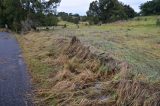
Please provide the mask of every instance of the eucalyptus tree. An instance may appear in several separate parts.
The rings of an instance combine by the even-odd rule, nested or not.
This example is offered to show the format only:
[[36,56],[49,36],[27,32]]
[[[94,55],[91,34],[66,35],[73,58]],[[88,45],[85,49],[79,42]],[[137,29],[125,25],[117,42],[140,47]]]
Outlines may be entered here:
[[129,18],[133,18],[135,14],[134,10],[129,6],[125,5],[117,0],[99,0],[97,1],[93,1],[90,5],[89,10],[87,12],[87,16],[94,21],[96,22],[93,23],[98,23],[97,21],[102,21],[103,23],[110,22],[118,20],[123,20]]
[[160,15],[160,0],[151,0],[153,1],[148,1],[142,4],[141,4],[140,8],[141,10],[141,14],[144,15]]
[[[52,14],[54,14],[54,11],[55,13],[57,7],[61,0],[47,0],[49,1],[45,0],[0,0],[0,25],[3,26],[5,25],[3,24],[8,24],[9,28],[11,28],[11,29],[15,27],[16,26],[20,27],[21,25],[21,21],[24,21],[29,18],[30,19],[34,18],[35,19],[36,17],[38,22],[38,18],[35,16],[45,16],[46,18],[47,14],[53,13]],[[39,15],[40,14],[42,15]]]

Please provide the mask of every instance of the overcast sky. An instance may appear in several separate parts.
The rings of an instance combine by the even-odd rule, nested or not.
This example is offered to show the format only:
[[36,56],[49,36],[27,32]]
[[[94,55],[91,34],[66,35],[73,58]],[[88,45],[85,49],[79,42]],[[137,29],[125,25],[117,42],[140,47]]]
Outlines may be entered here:
[[[88,10],[89,6],[89,5],[92,1],[96,1],[94,0],[62,0],[59,7],[58,8],[58,12],[65,11],[63,12],[72,13],[77,13],[83,15],[85,15],[87,10]],[[149,0],[118,0],[124,3],[125,4],[127,4],[134,8],[135,11],[137,12],[141,11],[139,9],[140,4],[141,4],[147,1],[151,1]]]

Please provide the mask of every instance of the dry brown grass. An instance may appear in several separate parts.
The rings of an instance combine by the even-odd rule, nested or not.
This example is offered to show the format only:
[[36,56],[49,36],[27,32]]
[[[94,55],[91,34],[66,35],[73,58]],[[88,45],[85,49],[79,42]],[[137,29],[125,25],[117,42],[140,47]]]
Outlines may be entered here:
[[0,28],[0,32],[12,32],[8,29],[4,28]]
[[[154,86],[156,85],[150,85],[146,83],[138,81],[126,80],[121,80],[118,86],[117,91],[118,96],[116,97],[118,98],[117,101],[117,106],[158,106],[160,105],[159,101],[160,103],[160,97],[159,99],[160,93],[160,86],[158,85]],[[154,97],[154,101],[153,99]],[[151,100],[153,101],[150,101]]]
[[[149,95],[152,99],[153,98],[151,95],[150,91],[154,91],[155,93],[155,88],[149,89],[148,90],[149,85],[145,85],[142,83],[137,81],[122,80],[118,83],[115,84],[111,83],[98,84],[98,82],[102,82],[103,81],[107,82],[113,79],[112,78],[111,76],[113,76],[118,73],[121,79],[127,79],[131,78],[131,76],[128,71],[129,66],[126,62],[121,62],[110,57],[105,56],[105,57],[94,54],[90,51],[89,47],[86,47],[81,44],[80,40],[75,37],[73,37],[71,41],[67,43],[65,47],[63,42],[58,42],[59,47],[61,48],[60,52],[63,54],[57,59],[61,60],[60,64],[64,66],[64,67],[63,71],[60,71],[54,76],[55,86],[53,86],[54,91],[52,91],[56,94],[52,95],[56,98],[58,106],[68,105],[69,106],[73,105],[86,106],[102,106],[106,105],[129,106],[133,105],[134,106],[140,106],[145,105],[147,100],[149,99],[150,101]],[[107,66],[109,69],[102,72],[97,69],[102,66]],[[151,102],[151,104],[154,104],[159,102],[156,100]]]
[[[45,80],[49,82],[50,86],[44,88],[46,89],[40,87],[35,90],[36,97],[35,104],[39,106],[48,106],[53,105],[53,100],[57,106],[159,106],[160,87],[158,83],[157,85],[142,82],[135,80],[133,75],[129,71],[131,67],[128,63],[114,59],[112,56],[104,53],[100,54],[93,53],[90,49],[90,47],[84,46],[78,38],[72,37],[71,41],[66,38],[60,38],[56,36],[52,38],[46,35],[45,37],[40,35],[38,40],[34,33],[21,39],[27,45],[23,45],[27,53],[26,57],[30,59],[34,57],[43,64],[47,64],[55,69],[49,73],[47,77],[41,77],[39,76],[35,77],[36,74],[32,73],[35,79],[39,81],[41,78],[41,83]],[[118,79],[114,78],[118,75]],[[32,44],[32,49],[29,49]]]

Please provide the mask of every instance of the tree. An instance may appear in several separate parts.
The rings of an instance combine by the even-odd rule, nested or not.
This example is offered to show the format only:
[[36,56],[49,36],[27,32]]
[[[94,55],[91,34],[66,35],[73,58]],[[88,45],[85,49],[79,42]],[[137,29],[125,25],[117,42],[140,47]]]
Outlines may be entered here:
[[90,20],[94,21],[94,23],[97,23],[97,21],[102,21],[103,23],[112,22],[117,20],[121,20],[125,19],[132,18],[135,16],[135,12],[134,11],[130,6],[124,5],[120,2],[117,0],[100,0],[98,1],[94,1],[90,4],[89,11],[87,11],[87,16],[88,16]]
[[100,17],[101,15],[101,20],[103,20],[103,22],[109,22],[118,20],[126,18],[126,15],[123,9],[123,7],[121,3],[119,2],[117,1],[119,0],[99,0],[99,5],[101,12]]
[[141,14],[146,16],[149,15],[160,15],[160,0],[154,0],[150,1],[145,2],[147,3],[141,4],[140,8],[141,10]]
[[83,22],[86,22],[87,20],[87,16],[81,16],[81,19],[79,19]]
[[128,18],[134,18],[136,15],[136,13],[133,8],[132,8],[128,5],[124,5],[123,8],[124,6],[124,10],[127,15]]
[[[44,1],[38,0],[0,0],[0,26],[2,26],[2,27],[6,24],[8,24],[9,28],[15,30],[13,29],[20,30],[21,30],[21,25],[22,21],[28,20],[32,20],[36,25],[35,21],[36,22],[43,24],[43,23],[40,22],[46,22],[46,24],[43,25],[47,25],[47,20],[53,19],[54,21],[55,17],[52,15],[47,15],[50,14],[54,14],[54,11],[55,13],[57,7],[60,2],[60,0],[51,0],[47,1],[43,0]],[[53,23],[52,21],[50,24]],[[47,16],[48,18],[48,19],[46,18]],[[52,24],[55,25],[55,24],[56,23]]]
[[59,12],[58,14],[58,18],[59,17],[64,21],[73,22],[71,23],[78,24],[80,20],[80,15],[78,14],[67,13],[63,12]]
[[98,1],[94,1],[90,4],[89,11],[87,11],[87,16],[89,16],[98,17],[98,16],[100,13],[99,2]]
[[66,20],[68,20],[68,15],[69,17],[68,13],[63,12],[59,12],[58,15],[61,19],[65,21]]
[[87,13],[88,19],[90,24],[98,24],[100,16],[99,18],[100,11],[99,4],[99,2],[97,1],[92,1],[94,2],[90,3],[89,11],[87,11]]

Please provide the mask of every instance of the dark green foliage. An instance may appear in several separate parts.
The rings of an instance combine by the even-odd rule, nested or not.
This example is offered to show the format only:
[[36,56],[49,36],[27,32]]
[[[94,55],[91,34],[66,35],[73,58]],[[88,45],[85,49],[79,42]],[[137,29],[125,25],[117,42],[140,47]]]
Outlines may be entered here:
[[46,15],[41,13],[36,13],[38,14],[33,14],[30,16],[29,16],[36,24],[36,26],[56,26],[58,21],[57,17],[51,13],[50,13]]
[[110,22],[118,20],[126,19],[127,17],[127,16],[124,11],[122,4],[119,2],[117,1],[119,0],[99,0],[100,15],[99,13],[100,17],[100,21],[101,20],[104,22]]
[[87,16],[81,16],[81,19],[79,19],[83,22],[86,22],[87,20]]
[[46,22],[44,26],[56,26],[58,21],[57,17],[56,17],[52,14],[48,14],[47,16],[46,14],[45,22]]
[[[59,0],[51,0],[43,2],[40,2],[40,0],[0,0],[0,27],[4,27],[6,23],[7,24],[9,28],[16,31],[20,31],[22,28],[22,24],[20,23],[24,22],[23,23],[27,20],[32,20],[32,22],[36,25],[43,25],[47,26],[56,25],[57,21],[56,17],[52,14],[55,10],[57,6],[57,2],[58,3],[61,1]],[[33,24],[32,25],[33,27]]]
[[90,4],[89,11],[87,11],[87,16],[88,16],[90,21],[94,21],[91,23],[99,23],[99,21],[103,22],[104,23],[111,22],[119,20],[125,20],[123,19],[133,18],[136,14],[134,10],[128,5],[124,5],[120,2],[117,0],[100,0],[98,1],[94,1]]
[[157,19],[156,24],[158,26],[160,26],[160,19]]
[[100,23],[99,22],[99,18],[97,17],[90,17],[92,16],[88,17],[89,23],[91,25]]
[[160,0],[151,0],[153,1],[149,1],[145,2],[147,3],[141,4],[140,8],[141,10],[141,14],[146,16],[151,15],[160,15]]
[[90,25],[94,24],[98,24],[99,20],[100,9],[98,5],[99,5],[98,1],[94,1],[90,4],[89,11],[87,11],[87,14]]
[[60,16],[62,20],[65,21],[71,22],[75,24],[78,24],[80,20],[80,15],[79,14],[75,14],[69,13],[70,14],[63,12],[59,12],[58,14],[59,18]]
[[124,10],[127,16],[127,18],[133,18],[137,15],[136,14],[133,8],[132,8],[128,5],[124,5],[123,8],[124,6]]

